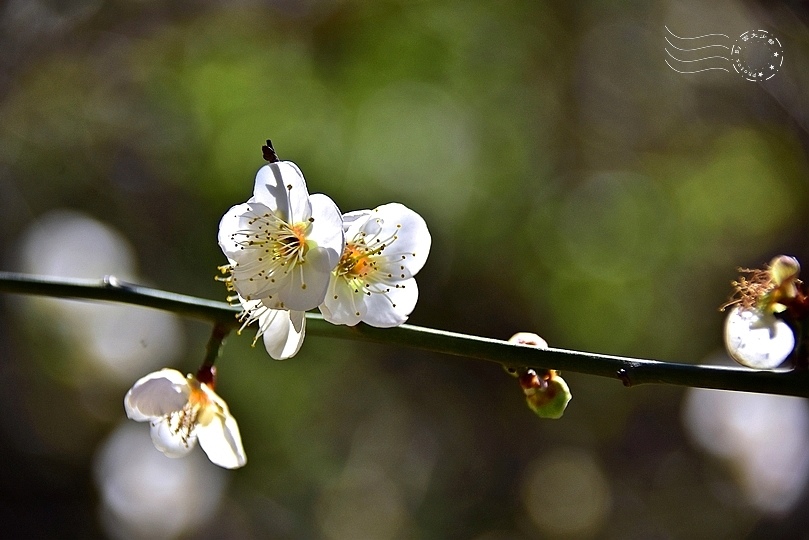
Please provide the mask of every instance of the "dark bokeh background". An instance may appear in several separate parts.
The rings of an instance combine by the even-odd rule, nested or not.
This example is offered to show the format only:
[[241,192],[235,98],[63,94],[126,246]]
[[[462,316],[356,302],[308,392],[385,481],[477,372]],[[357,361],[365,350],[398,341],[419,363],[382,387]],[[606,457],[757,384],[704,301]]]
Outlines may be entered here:
[[[115,276],[205,298],[224,299],[225,291],[212,277],[224,259],[215,242],[219,216],[250,195],[263,139],[272,138],[281,157],[299,164],[313,192],[327,192],[345,212],[398,200],[424,215],[433,235],[432,253],[418,279],[422,297],[409,322],[502,339],[520,330],[539,332],[552,346],[686,362],[723,362],[720,306],[738,266],[758,266],[782,252],[806,259],[809,102],[809,12],[802,2],[751,2],[321,1],[7,0],[0,8],[0,269],[81,277]],[[310,337],[296,359],[277,363],[251,344],[252,329],[228,341],[220,362],[220,392],[239,421],[249,461],[245,468],[227,473],[210,465],[199,450],[185,460],[167,460],[150,446],[147,426],[125,421],[121,399],[136,378],[165,365],[192,372],[202,357],[209,327],[152,310],[3,296],[0,332],[0,521],[7,533],[58,537],[429,538],[792,538],[806,531],[809,418],[804,400],[658,387],[624,389],[617,381],[565,373],[574,397],[562,421],[540,421],[526,408],[516,383],[496,366],[443,356]],[[766,29],[781,39],[786,62],[770,81],[754,84],[729,71],[676,74],[664,62],[664,25],[682,37]]]

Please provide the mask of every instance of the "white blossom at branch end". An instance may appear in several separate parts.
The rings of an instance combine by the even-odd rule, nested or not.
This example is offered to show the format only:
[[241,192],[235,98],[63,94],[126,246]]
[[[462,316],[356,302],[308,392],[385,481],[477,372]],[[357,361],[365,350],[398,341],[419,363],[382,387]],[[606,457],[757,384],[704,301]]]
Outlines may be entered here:
[[138,380],[126,394],[124,404],[128,418],[138,421],[150,423],[152,440],[156,448],[169,457],[175,458],[187,455],[198,442],[213,464],[230,469],[245,466],[246,459],[237,422],[230,413],[226,402],[216,394],[211,386],[198,380],[192,375],[185,377],[178,371],[166,368],[149,374]]

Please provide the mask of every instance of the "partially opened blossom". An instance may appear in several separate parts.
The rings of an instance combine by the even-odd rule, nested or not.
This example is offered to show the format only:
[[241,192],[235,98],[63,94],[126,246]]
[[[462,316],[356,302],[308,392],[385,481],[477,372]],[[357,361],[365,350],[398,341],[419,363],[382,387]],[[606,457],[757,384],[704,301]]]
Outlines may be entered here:
[[795,346],[795,336],[788,324],[771,313],[751,308],[747,309],[735,305],[726,318],[724,330],[724,337],[726,348],[731,357],[742,365],[757,369],[772,369],[778,367],[791,353]]
[[431,244],[431,237],[425,222],[417,213],[398,203],[389,203],[370,210],[364,210],[347,213],[343,217],[346,244],[338,265],[332,273],[325,299],[319,308],[326,320],[335,324],[355,325],[361,321],[376,327],[392,327],[404,323],[414,308],[418,298],[418,290],[414,276],[423,266],[428,256]]
[[273,304],[272,298],[268,299],[247,301],[240,297],[239,298],[243,311],[239,317],[243,324],[239,331],[256,321],[258,328],[253,346],[259,338],[263,338],[264,345],[269,355],[276,360],[282,360],[290,358],[299,351],[305,336],[306,317],[304,311],[295,311],[276,309],[267,306]]
[[275,161],[264,166],[257,172],[253,196],[245,203],[234,206],[223,216],[219,228],[218,242],[230,263],[223,269],[230,274],[224,281],[245,300],[260,300],[272,298],[270,308],[303,311],[316,307],[323,301],[332,271],[340,259],[344,245],[343,229],[340,211],[330,198],[322,194],[309,195],[302,173],[294,163],[287,161]]
[[798,287],[800,266],[795,258],[783,255],[774,258],[765,269],[740,269],[746,274],[732,283],[735,289],[734,297],[721,308],[732,306],[725,321],[724,340],[729,355],[740,364],[757,369],[772,369],[777,367],[789,357],[795,346],[795,335],[787,322],[782,318],[793,318],[794,312],[789,310],[801,305],[805,297]]
[[137,381],[125,396],[124,403],[127,416],[133,420],[150,423],[152,440],[157,449],[169,457],[182,457],[192,450],[197,441],[213,463],[225,468],[237,468],[245,465],[246,459],[237,422],[230,413],[227,404],[214,391],[215,368],[203,367],[196,377],[192,375],[184,376],[177,370],[165,369],[148,374]]

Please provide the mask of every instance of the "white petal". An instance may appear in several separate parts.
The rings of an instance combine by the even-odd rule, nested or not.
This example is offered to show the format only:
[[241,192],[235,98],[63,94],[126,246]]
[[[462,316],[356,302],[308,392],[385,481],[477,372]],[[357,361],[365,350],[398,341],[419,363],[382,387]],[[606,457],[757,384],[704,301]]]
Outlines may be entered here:
[[383,254],[388,263],[383,271],[391,273],[395,276],[405,274],[405,279],[412,277],[423,267],[431,247],[431,237],[426,224],[421,216],[400,203],[390,203],[378,207],[374,210],[372,215],[382,220],[382,227],[378,237],[383,241],[396,235],[395,240],[390,241]]
[[200,445],[212,462],[219,466],[230,469],[237,468],[246,465],[246,456],[242,444],[239,430],[236,420],[228,413],[227,415],[216,415],[207,426],[198,425],[196,430]]
[[125,408],[128,418],[138,421],[143,421],[162,417],[172,412],[182,409],[188,400],[189,388],[187,379],[181,372],[171,369],[163,369],[163,370],[151,373],[139,379],[127,393],[124,400]]
[[247,202],[258,202],[264,204],[280,217],[291,224],[308,220],[311,215],[311,209],[308,192],[303,175],[300,170],[294,163],[287,161],[280,161],[263,166],[258,172],[256,177],[253,197]]
[[344,213],[342,217],[343,223],[343,228],[346,234],[346,238],[353,238],[355,234],[357,234],[361,228],[368,220],[371,214],[371,210],[358,210]]
[[185,440],[182,431],[176,431],[171,428],[167,419],[152,420],[150,433],[152,440],[156,448],[168,457],[177,458],[187,455],[194,447],[197,440],[197,436],[194,429]]
[[332,275],[324,301],[319,308],[325,320],[333,324],[353,326],[359,323],[366,312],[365,295],[362,291],[355,291],[343,277]]
[[232,469],[245,465],[246,459],[237,422],[231,414],[225,401],[205,385],[200,386],[206,394],[215,404],[209,405],[218,409],[206,425],[200,424],[196,426],[196,433],[202,448],[213,463],[222,467]]
[[381,230],[381,224],[377,221],[371,219],[372,210],[360,210],[347,213],[342,216],[346,242],[350,242],[360,238],[374,238]]
[[220,221],[218,235],[218,242],[225,255],[233,262],[237,257],[241,257],[244,250],[237,242],[240,238],[238,233],[250,229],[249,221],[254,214],[253,209],[253,205],[244,203],[231,207],[223,216]]
[[276,303],[271,307],[299,311],[306,311],[314,308],[323,302],[331,275],[330,258],[329,252],[323,248],[317,247],[309,250],[306,255],[306,261],[300,264],[296,264],[282,284],[283,288],[279,289],[275,295]]
[[266,350],[271,357],[277,360],[282,360],[290,358],[298,352],[302,344],[305,334],[305,312],[267,309],[259,318],[259,325],[263,331],[262,337]]
[[387,293],[372,293],[365,296],[365,303],[367,311],[361,320],[371,326],[387,328],[400,325],[405,322],[417,303],[418,297],[418,288],[414,278],[396,283],[397,286],[390,286]]
[[772,315],[766,315],[754,310],[744,310],[737,306],[731,310],[726,319],[724,333],[725,342],[728,353],[738,362],[749,367],[757,369],[772,369],[778,367],[790,354],[793,350],[795,345],[795,337],[789,326],[783,321]]
[[325,269],[329,272],[336,267],[342,255],[345,244],[343,228],[343,218],[338,207],[328,196],[321,194],[315,194],[310,197],[312,209],[312,227],[306,239],[313,242],[320,248],[326,251],[327,259],[324,263]]

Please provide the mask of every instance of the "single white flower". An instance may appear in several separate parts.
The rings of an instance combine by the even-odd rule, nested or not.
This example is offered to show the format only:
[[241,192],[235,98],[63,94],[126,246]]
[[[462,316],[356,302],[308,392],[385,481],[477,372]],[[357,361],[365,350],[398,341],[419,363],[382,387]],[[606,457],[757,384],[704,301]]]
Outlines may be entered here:
[[274,309],[267,306],[275,304],[272,299],[256,300],[247,301],[239,297],[243,310],[239,318],[243,323],[239,333],[247,326],[257,321],[258,329],[253,344],[262,336],[268,355],[277,360],[282,360],[290,358],[298,353],[305,336],[306,317],[304,311],[295,311]]
[[273,298],[271,308],[304,311],[316,307],[323,301],[332,271],[340,259],[345,244],[340,211],[330,198],[322,194],[309,195],[302,173],[293,162],[277,161],[263,166],[257,173],[253,196],[245,203],[234,206],[223,216],[219,228],[218,242],[230,264],[223,269],[230,274],[224,281],[247,301]]
[[213,391],[215,368],[201,369],[199,376],[207,381],[203,382],[193,375],[184,376],[178,371],[166,368],[140,378],[127,393],[124,400],[125,409],[128,417],[133,420],[150,423],[152,440],[157,449],[169,457],[182,457],[192,450],[197,441],[213,463],[222,467],[232,469],[245,465],[246,459],[237,423],[229,411],[227,404]]
[[742,365],[757,369],[772,369],[778,367],[791,353],[795,346],[795,336],[788,324],[771,313],[753,308],[746,308],[736,305],[730,311],[725,321],[724,338],[727,350],[731,357]]
[[355,325],[361,321],[376,327],[393,327],[404,323],[414,308],[418,298],[418,290],[414,276],[423,266],[428,256],[431,244],[431,237],[425,222],[419,214],[398,203],[390,203],[373,209],[347,213],[343,217],[346,244],[338,265],[332,272],[325,299],[319,308],[326,320],[335,324]]

